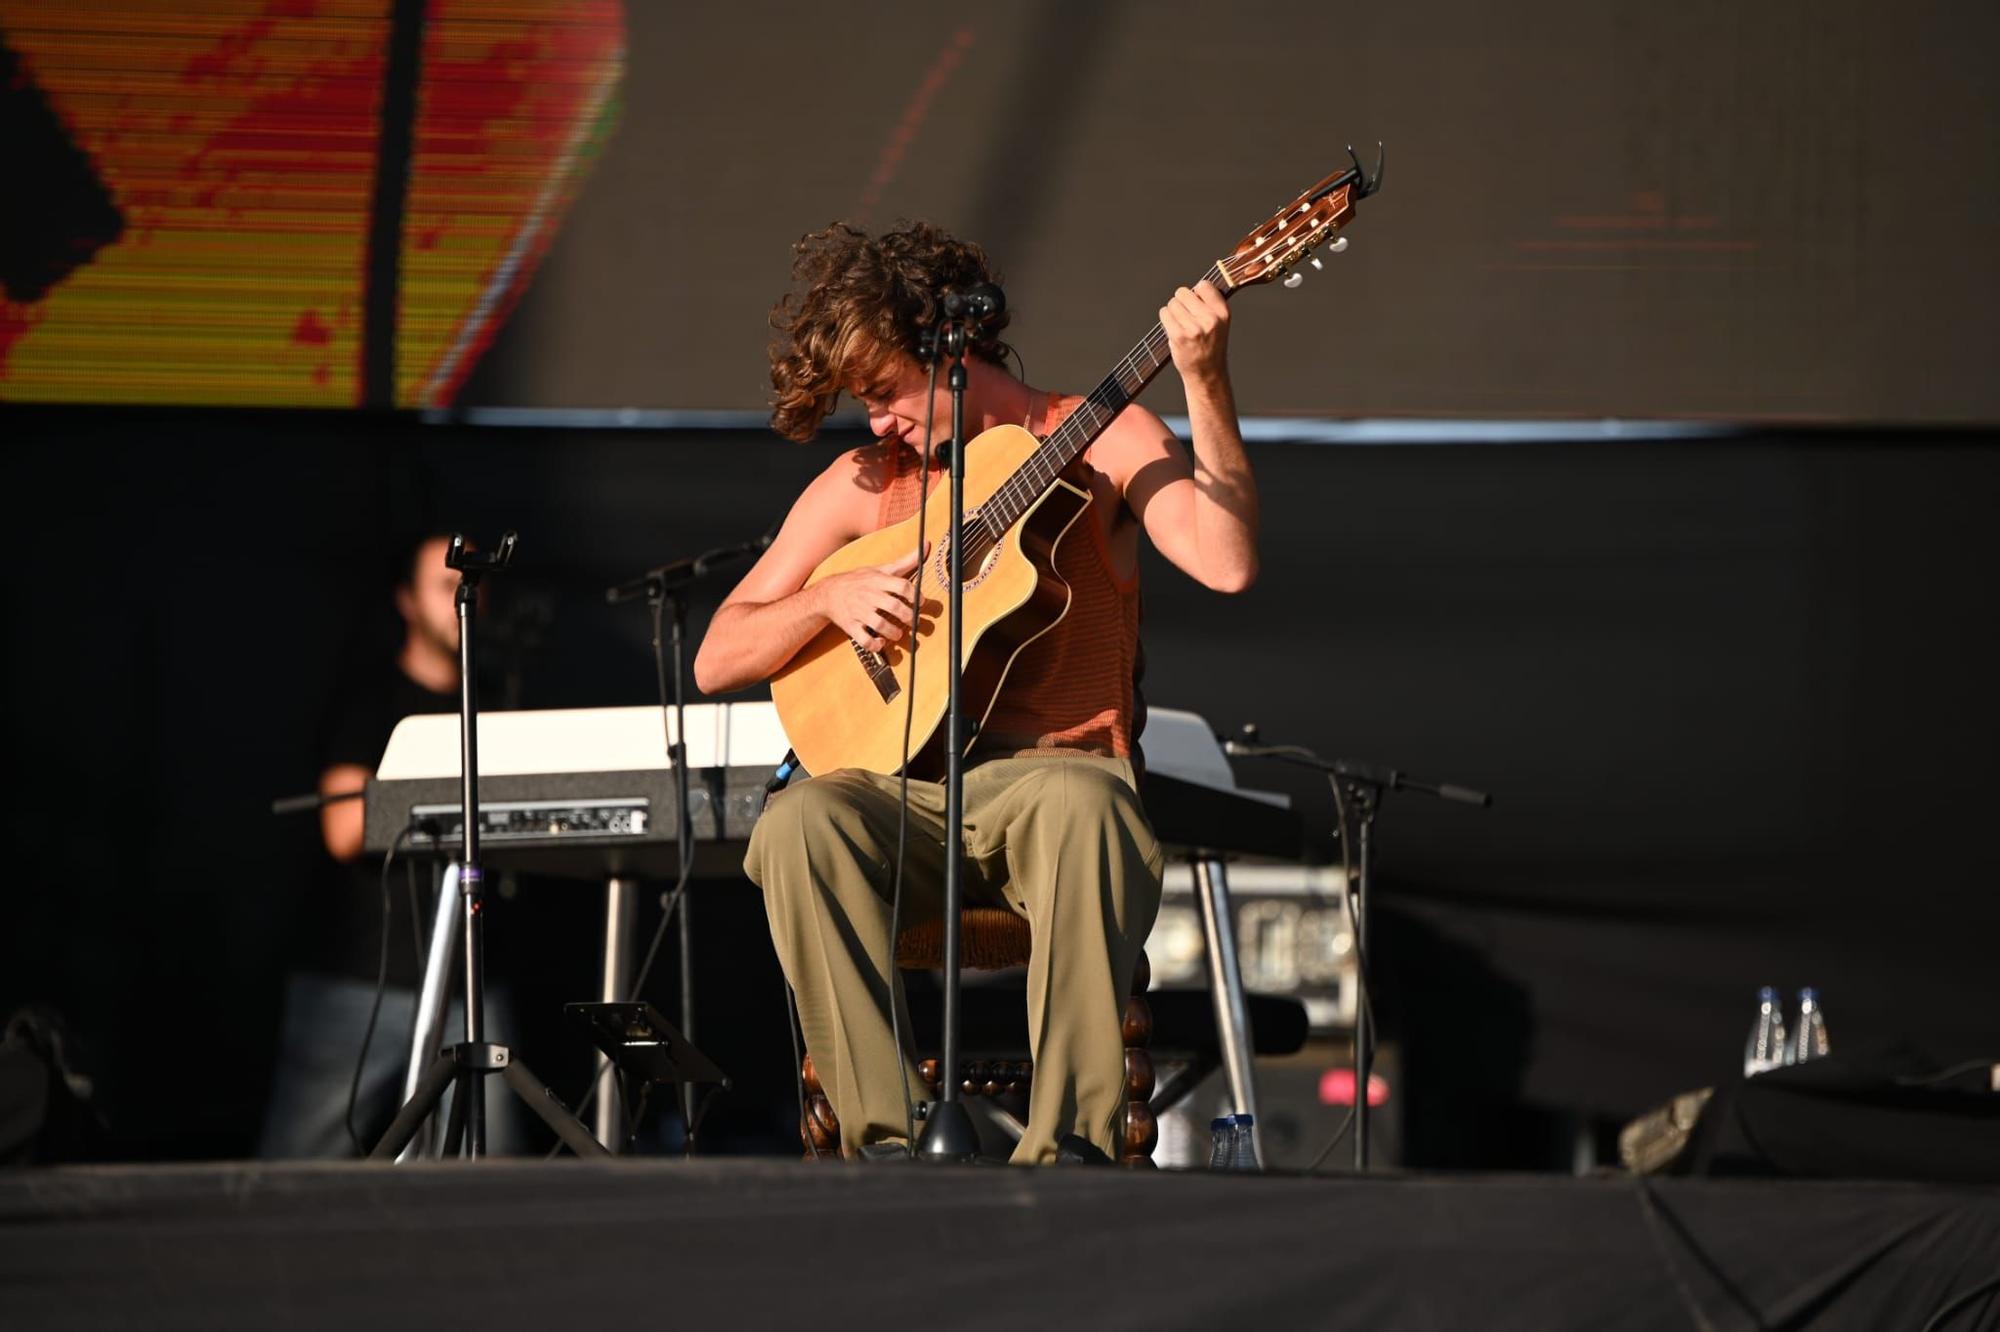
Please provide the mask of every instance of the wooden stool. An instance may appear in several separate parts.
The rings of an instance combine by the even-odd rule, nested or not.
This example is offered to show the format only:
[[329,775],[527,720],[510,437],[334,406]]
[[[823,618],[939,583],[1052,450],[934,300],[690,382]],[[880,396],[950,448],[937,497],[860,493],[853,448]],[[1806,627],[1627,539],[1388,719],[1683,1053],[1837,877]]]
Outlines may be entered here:
[[[1142,948],[1137,958],[1122,1023],[1127,1098],[1118,1155],[1122,1165],[1150,1168],[1159,1133],[1149,1103],[1155,1089],[1155,1072],[1149,1048],[1153,1032],[1152,1012],[1145,995],[1150,983],[1150,963]],[[1031,948],[1028,921],[1003,908],[975,907],[961,913],[961,964],[969,970],[996,970],[1028,964]],[[959,1071],[961,1093],[967,1096],[1026,1095],[1032,1083],[1032,1062],[1023,1059],[967,1060]],[[801,1067],[808,1097],[800,1133],[808,1158],[839,1153],[839,1124],[807,1054]],[[896,964],[902,970],[932,969],[942,965],[943,929],[940,920],[906,928],[898,938]],[[934,1095],[939,1085],[939,1059],[920,1060],[919,1071]]]

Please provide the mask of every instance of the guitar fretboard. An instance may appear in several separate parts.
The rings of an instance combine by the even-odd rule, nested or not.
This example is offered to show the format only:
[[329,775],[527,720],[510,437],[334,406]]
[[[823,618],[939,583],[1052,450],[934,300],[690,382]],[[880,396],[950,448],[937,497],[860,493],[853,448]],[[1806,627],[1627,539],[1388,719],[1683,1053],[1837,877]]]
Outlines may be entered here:
[[[1172,359],[1163,327],[1156,321],[1148,332],[1042,444],[1040,448],[981,506],[980,521],[991,538],[996,538],[1022,516],[1059,476],[1116,418]],[[1212,265],[1203,275],[1227,296],[1232,290],[1219,265]]]

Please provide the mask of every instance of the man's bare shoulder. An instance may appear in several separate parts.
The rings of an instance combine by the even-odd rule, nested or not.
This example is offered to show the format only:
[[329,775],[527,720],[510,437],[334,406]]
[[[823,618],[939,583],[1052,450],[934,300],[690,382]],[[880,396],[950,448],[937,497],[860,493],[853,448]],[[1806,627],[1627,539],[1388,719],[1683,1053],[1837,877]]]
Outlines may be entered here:
[[849,538],[875,530],[880,509],[880,497],[896,477],[899,445],[883,440],[842,452],[827,465],[800,497],[793,509],[815,525]]
[[905,449],[899,442],[888,440],[879,440],[842,453],[826,470],[837,475],[847,483],[871,494],[880,494],[893,480],[898,471],[899,455]]

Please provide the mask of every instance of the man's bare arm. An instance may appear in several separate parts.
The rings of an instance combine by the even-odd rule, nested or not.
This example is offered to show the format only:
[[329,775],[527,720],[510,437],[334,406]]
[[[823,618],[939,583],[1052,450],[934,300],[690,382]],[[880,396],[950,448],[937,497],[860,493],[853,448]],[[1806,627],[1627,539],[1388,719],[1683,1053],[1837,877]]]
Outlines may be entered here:
[[1205,281],[1193,289],[1181,288],[1160,317],[1185,388],[1193,443],[1192,457],[1155,414],[1138,407],[1128,408],[1092,449],[1092,459],[1119,487],[1154,545],[1175,565],[1207,587],[1230,594],[1252,586],[1258,573],[1259,503],[1254,476],[1242,440],[1226,364],[1228,306],[1218,291]]
[[[338,862],[352,862],[361,855],[364,836],[364,811],[361,799],[350,799],[321,805],[320,817],[323,842],[329,855]],[[333,764],[322,772],[318,784],[320,795],[327,796],[361,790],[372,774],[368,768],[355,764]]]
[[862,646],[876,651],[904,636],[913,619],[907,600],[907,576],[916,565],[915,553],[894,563],[837,575],[805,588],[804,582],[828,555],[867,529],[857,524],[864,499],[871,505],[874,498],[854,485],[855,465],[850,457],[828,469],[801,495],[773,543],[719,607],[696,654],[694,673],[698,688],[710,695],[745,688],[769,678],[828,625],[836,625]]

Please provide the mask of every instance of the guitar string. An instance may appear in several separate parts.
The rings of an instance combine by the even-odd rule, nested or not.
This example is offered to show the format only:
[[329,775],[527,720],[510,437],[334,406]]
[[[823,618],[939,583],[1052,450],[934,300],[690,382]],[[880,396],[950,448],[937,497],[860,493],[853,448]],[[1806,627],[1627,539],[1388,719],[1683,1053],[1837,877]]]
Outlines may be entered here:
[[[1094,439],[1167,363],[1167,341],[1162,326],[1156,322],[1056,431],[1052,433],[1040,449],[994,492],[994,499],[1006,498],[1004,527],[1009,525],[1056,477],[1064,467],[1087,447],[1087,441],[1077,441],[1074,434],[1083,433]],[[1199,280],[1210,280],[1220,286],[1228,281],[1221,262],[1211,265]],[[1057,464],[1056,456],[1067,451],[1070,456]],[[1083,423],[1086,408],[1090,414],[1087,425]],[[1149,365],[1138,360],[1143,352]]]
[[[1167,345],[1163,329],[1157,322],[1086,398],[1077,410],[1011,478],[995,491],[993,499],[1005,499],[1004,529],[1054,480],[1068,460],[1058,464],[1054,458],[1066,451],[1072,460],[1086,445],[1075,440],[1071,427],[1088,420],[1087,431],[1093,438],[1141,392],[1149,378],[1165,366]],[[1229,279],[1227,267],[1231,259],[1213,263],[1202,277],[1221,288],[1226,298],[1242,285]],[[1299,232],[1319,224],[1309,219],[1290,219],[1265,245],[1281,239],[1294,239]],[[1141,352],[1150,364],[1139,363]]]

